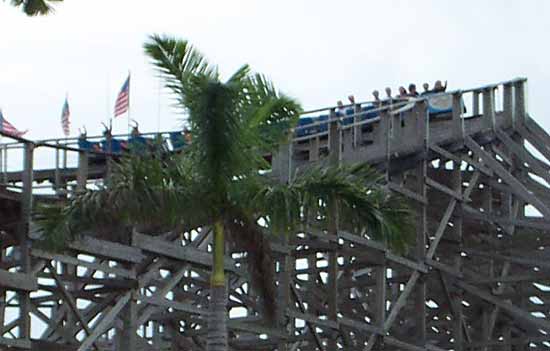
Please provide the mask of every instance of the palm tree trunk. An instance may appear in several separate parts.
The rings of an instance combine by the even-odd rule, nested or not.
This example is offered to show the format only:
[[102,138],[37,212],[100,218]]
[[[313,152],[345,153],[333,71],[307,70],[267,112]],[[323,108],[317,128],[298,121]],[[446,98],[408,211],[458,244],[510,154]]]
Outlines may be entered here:
[[210,303],[210,311],[208,321],[207,351],[228,351],[227,329],[226,320],[227,316],[226,311],[227,298],[224,271],[224,229],[221,221],[216,221],[214,228],[213,266],[213,272],[211,280]]

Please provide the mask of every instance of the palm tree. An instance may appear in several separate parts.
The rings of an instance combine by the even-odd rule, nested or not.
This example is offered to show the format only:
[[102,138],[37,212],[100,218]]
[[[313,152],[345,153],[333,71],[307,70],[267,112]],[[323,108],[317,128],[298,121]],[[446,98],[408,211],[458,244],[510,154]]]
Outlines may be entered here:
[[152,36],[145,46],[145,52],[152,60],[176,98],[177,105],[186,113],[193,141],[185,153],[168,157],[146,156],[128,158],[116,166],[109,184],[99,190],[85,192],[73,198],[64,207],[47,207],[40,210],[45,242],[55,246],[91,229],[106,237],[112,232],[125,233],[132,227],[146,233],[155,233],[172,228],[212,227],[214,234],[207,350],[212,351],[227,351],[226,304],[226,280],[223,261],[225,245],[229,243],[247,252],[252,280],[264,299],[264,314],[272,321],[275,315],[275,282],[268,235],[294,232],[299,226],[313,223],[323,225],[330,220],[332,211],[337,210],[341,226],[354,232],[382,240],[392,247],[404,250],[410,237],[410,213],[402,201],[383,189],[381,178],[366,165],[315,167],[300,173],[288,183],[280,183],[266,171],[269,167],[262,155],[275,149],[280,142],[289,136],[289,131],[299,117],[300,107],[295,101],[279,93],[265,77],[251,73],[248,66],[242,66],[227,81],[222,81],[216,67],[212,65],[186,41],[164,36]]
[[50,14],[53,10],[53,6],[49,3],[64,1],[62,0],[11,0],[12,5],[18,7],[22,7],[23,12],[29,16],[34,16],[45,15]]

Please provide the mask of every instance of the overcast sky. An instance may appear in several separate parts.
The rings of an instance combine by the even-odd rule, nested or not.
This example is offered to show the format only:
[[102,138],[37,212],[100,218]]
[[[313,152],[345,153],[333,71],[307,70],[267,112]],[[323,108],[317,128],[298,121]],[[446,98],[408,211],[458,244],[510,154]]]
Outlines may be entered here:
[[[531,115],[548,130],[550,126],[550,107],[546,101],[550,69],[550,52],[548,48],[550,1],[386,1],[311,1],[287,0],[269,1],[93,0],[65,0],[52,15],[44,18],[29,18],[6,2],[0,2],[0,105],[6,118],[20,129],[30,129],[28,136],[33,139],[61,137],[60,116],[64,96],[68,92],[74,136],[78,126],[86,125],[90,135],[101,132],[100,121],[107,121],[112,114],[115,97],[127,74],[131,70],[131,115],[140,122],[141,131],[157,131],[159,116],[161,129],[176,129],[180,123],[179,117],[171,108],[168,93],[159,94],[159,81],[143,53],[142,45],[150,33],[166,33],[188,39],[227,75],[244,63],[249,63],[254,70],[267,74],[281,90],[298,99],[306,109],[330,105],[352,93],[360,100],[369,99],[371,90],[403,85],[439,79],[448,80],[451,89],[473,87],[523,76],[529,78],[529,107]],[[115,132],[126,131],[126,118],[120,118],[114,121]]]

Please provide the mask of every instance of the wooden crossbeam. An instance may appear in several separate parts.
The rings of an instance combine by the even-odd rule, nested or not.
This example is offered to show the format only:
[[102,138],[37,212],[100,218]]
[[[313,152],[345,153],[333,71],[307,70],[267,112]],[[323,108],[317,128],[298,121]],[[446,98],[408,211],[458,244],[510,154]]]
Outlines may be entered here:
[[548,332],[550,332],[550,323],[548,320],[534,317],[529,313],[514,305],[510,302],[504,301],[494,296],[489,293],[467,283],[459,281],[455,281],[455,284],[462,288],[469,293],[489,302],[507,312],[511,315],[515,317],[519,318]]
[[7,288],[11,290],[24,291],[32,291],[37,290],[38,286],[37,283],[36,278],[28,274],[14,272],[10,272],[2,269],[0,269],[0,287]]
[[454,198],[458,201],[462,201],[463,199],[463,195],[458,192],[452,189],[451,189],[444,185],[428,177],[426,177],[426,184],[433,188],[450,196]]
[[421,274],[417,271],[414,271],[408,281],[403,291],[396,302],[393,306],[389,314],[384,323],[384,331],[387,332],[389,331],[397,316],[400,311],[404,306],[410,294],[415,286],[417,281]]
[[[532,118],[528,117],[525,122],[525,126],[528,133],[526,139],[528,139],[534,147],[550,161],[550,136],[540,125],[535,122]],[[526,129],[518,128],[518,130],[523,136],[522,132]],[[537,140],[530,140],[530,136],[534,136]]]
[[98,256],[106,257],[112,260],[117,260],[135,263],[140,263],[145,257],[141,250],[137,248],[121,244],[114,242],[97,239],[89,236],[84,236],[76,241],[69,244],[69,248]]
[[423,204],[427,205],[428,203],[427,199],[424,197],[416,193],[397,184],[393,182],[389,182],[388,185],[389,189],[407,197],[408,198]]
[[459,325],[467,339],[469,342],[471,339],[471,335],[465,320],[464,319],[462,313],[462,309],[459,304],[461,303],[456,296],[452,297],[451,298],[449,284],[445,276],[444,276],[440,270],[439,275],[440,280],[445,293],[445,296],[451,308],[451,310],[455,319],[459,319]]
[[[181,280],[184,276],[188,269],[188,265],[181,268],[172,276],[170,278],[162,288],[158,290],[153,294],[152,298],[158,298],[163,299],[165,295],[177,285]],[[147,306],[142,310],[141,314],[138,319],[136,324],[141,325],[146,322],[151,315],[155,312],[156,308],[150,307],[152,306]]]
[[165,308],[172,308],[179,311],[183,311],[188,313],[202,315],[207,315],[208,311],[203,308],[198,308],[191,304],[181,302],[158,297],[151,297],[139,294],[137,297],[138,300],[148,304],[154,305]]
[[30,254],[34,257],[48,260],[52,260],[67,264],[76,266],[85,267],[92,270],[96,270],[101,271],[105,273],[111,273],[123,278],[135,279],[135,272],[123,268],[117,267],[112,267],[107,264],[96,263],[94,262],[89,262],[65,255],[59,254],[54,254],[38,249],[32,249]]
[[[50,262],[48,265],[48,269],[56,282],[59,289],[64,299],[68,304],[69,307],[80,323],[82,327],[88,336],[92,334],[92,332],[87,323],[82,316],[76,304],[76,302],[71,295],[65,288],[63,283],[57,274],[56,270]],[[98,349],[97,345],[94,345],[96,349]]]
[[11,347],[15,348],[28,350],[31,349],[31,341],[27,339],[15,339],[7,338],[0,336],[0,345],[6,346],[7,347]]
[[541,161],[537,159],[526,150],[523,146],[519,145],[510,137],[505,133],[503,131],[497,130],[496,133],[498,137],[503,143],[511,152],[523,162],[528,164],[532,172],[541,177],[547,182],[550,183],[550,166],[546,165]]
[[120,312],[126,305],[130,301],[132,292],[128,292],[121,297],[120,297],[115,305],[111,308],[107,314],[105,314],[98,324],[94,326],[92,334],[85,338],[82,343],[76,351],[87,351],[92,345],[113,323]]
[[[489,323],[487,333],[487,340],[490,340],[493,333],[496,322],[500,308],[499,306],[494,306],[494,307],[489,317]],[[502,278],[508,275],[510,268],[510,264],[509,262],[505,262],[501,273],[500,276]],[[501,285],[497,287],[496,294],[500,294],[504,291],[505,285],[506,284],[501,284]],[[484,350],[487,350],[487,347],[485,347]]]
[[[135,246],[147,251],[177,260],[208,267],[212,267],[212,254],[197,249],[193,247],[175,245],[171,242],[157,239],[150,236],[138,233],[133,233],[133,237],[132,242]],[[225,270],[245,276],[248,274],[244,270],[236,267],[233,259],[226,257],[224,262]]]
[[504,168],[499,162],[495,160],[485,151],[471,138],[467,137],[465,140],[466,145],[483,160],[484,163],[486,164],[506,182],[509,184],[516,195],[525,201],[531,204],[544,215],[548,218],[550,218],[550,210],[546,205],[530,192],[528,190],[523,184]]
[[434,255],[439,243],[442,238],[449,221],[455,209],[457,202],[457,198],[451,199],[443,216],[440,222],[437,230],[435,234],[434,238],[431,243],[428,251],[426,255],[427,259],[432,259]]
[[[311,320],[303,319],[305,320],[309,330],[312,335],[317,346],[321,351],[325,350],[325,349],[319,336],[317,333],[312,321]],[[294,285],[295,284],[290,284],[292,294],[295,300],[298,304],[298,307],[303,315],[306,311],[306,307],[305,309],[304,303],[299,293]],[[332,323],[335,323],[331,321],[326,321],[332,325]],[[302,317],[306,317],[308,316],[304,316]],[[290,310],[289,312],[286,313],[290,313]]]

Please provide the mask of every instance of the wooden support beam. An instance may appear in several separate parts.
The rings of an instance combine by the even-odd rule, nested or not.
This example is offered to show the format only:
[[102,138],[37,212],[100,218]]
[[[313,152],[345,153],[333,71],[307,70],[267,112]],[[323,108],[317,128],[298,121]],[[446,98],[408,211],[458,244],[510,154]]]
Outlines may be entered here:
[[463,196],[458,192],[428,177],[426,177],[426,184],[435,189],[446,194],[446,195],[450,196],[454,198],[458,201],[463,201]]
[[[143,250],[151,252],[183,262],[187,262],[200,265],[202,266],[211,267],[212,263],[211,254],[192,247],[174,245],[172,242],[162,240],[146,235],[134,232],[132,240],[133,245]],[[234,262],[231,258],[225,257],[225,269],[232,272],[245,276],[248,274],[242,270],[236,267]]]
[[534,316],[509,302],[500,299],[476,287],[464,282],[456,281],[454,283],[468,292],[504,310],[511,315],[515,317],[523,320],[548,332],[550,331],[550,323],[548,320],[534,317]]
[[11,272],[0,269],[0,287],[7,288],[11,290],[22,291],[34,291],[38,289],[37,279],[29,274],[21,273]]
[[17,339],[7,338],[0,336],[0,345],[2,345],[8,348],[12,348],[23,349],[27,350],[31,349],[31,342],[30,340],[22,339]]
[[[291,286],[291,291],[294,298],[297,303],[299,308],[301,312],[300,317],[298,317],[292,313],[290,309],[287,313],[288,315],[294,318],[299,318],[305,320],[309,330],[312,335],[317,346],[319,350],[324,351],[325,349],[319,336],[317,333],[312,320],[307,318],[305,314],[306,310],[302,298],[293,283]],[[332,327],[336,328],[337,324],[332,321],[326,321],[328,327]],[[318,318],[316,321],[320,321]]]
[[107,258],[111,260],[118,260],[127,262],[138,263],[142,262],[146,257],[140,249],[110,241],[101,240],[88,236],[83,236],[83,237],[74,242],[70,243],[69,247],[75,250]]
[[455,209],[457,202],[456,198],[451,199],[443,216],[440,222],[437,230],[431,243],[428,251],[426,256],[428,259],[432,259],[434,255],[440,241],[444,234],[445,230],[448,226],[449,221]]
[[462,159],[458,156],[448,151],[441,147],[436,144],[430,144],[429,149],[439,154],[447,159],[452,160],[458,163],[462,163]]
[[510,173],[477,144],[474,140],[468,137],[465,140],[468,147],[481,158],[485,164],[486,164],[502,178],[505,182],[509,184],[516,195],[525,201],[533,205],[538,210],[548,218],[550,218],[550,209],[541,201],[537,197],[530,193],[526,187],[516,178]]
[[[71,295],[65,288],[63,283],[57,274],[55,267],[49,262],[48,269],[56,282],[59,289],[64,299],[67,303],[71,311],[75,315],[79,322],[81,326],[89,337],[92,333],[92,332],[87,323],[82,316],[77,306],[76,302]],[[95,343],[94,344],[95,348],[99,349]]]
[[496,134],[506,147],[508,149],[519,159],[523,162],[528,164],[532,172],[542,178],[547,182],[550,183],[550,166],[546,165],[541,161],[537,159],[526,150],[523,146],[519,145],[511,138],[505,133],[499,130],[496,130]]
[[[187,271],[189,270],[189,266],[185,265],[179,269],[176,273],[169,277],[170,278],[162,288],[155,291],[155,293],[150,297],[153,299],[164,299],[164,296],[178,284],[184,276]],[[145,323],[156,310],[157,309],[151,306],[147,306],[140,311],[140,315],[137,321],[136,325],[141,325]]]
[[534,122],[532,123],[537,126],[537,128],[531,127],[529,121],[526,125],[515,129],[515,130],[520,136],[526,140],[539,152],[547,159],[545,160],[550,160],[550,146],[547,145],[546,138],[548,136],[543,134],[544,130],[540,131],[543,129]]
[[128,292],[121,297],[120,297],[115,305],[110,309],[108,313],[104,315],[97,325],[95,325],[92,334],[85,338],[82,343],[76,351],[87,351],[92,345],[113,323],[120,312],[124,307],[130,300],[131,296],[131,292]]
[[410,294],[415,286],[417,281],[421,274],[417,271],[414,271],[408,281],[403,291],[399,297],[397,301],[392,308],[387,318],[384,322],[383,330],[388,333],[397,316],[400,311],[404,306]]
[[43,259],[56,261],[67,264],[84,267],[101,272],[114,274],[120,277],[132,279],[136,278],[135,272],[130,271],[126,269],[117,267],[112,267],[107,264],[84,261],[76,258],[60,254],[54,254],[38,249],[32,248],[31,254],[33,257]]
[[[487,336],[486,340],[490,340],[493,334],[496,323],[497,318],[500,311],[500,307],[494,306],[492,311],[490,313],[488,323],[487,332]],[[510,263],[505,261],[502,271],[500,275],[502,278],[509,274],[510,267]],[[503,293],[505,286],[506,285],[502,284],[498,286],[495,293],[498,295]],[[484,347],[484,351],[488,351],[488,347]]]
[[420,203],[423,204],[427,205],[429,203],[428,202],[425,196],[423,197],[420,195],[395,183],[389,181],[388,186],[389,189],[407,197],[408,198]]
[[[25,274],[29,274],[32,268],[31,264],[30,249],[31,245],[29,236],[31,217],[33,205],[33,196],[32,192],[33,182],[33,170],[34,144],[27,141],[24,145],[22,185],[20,220],[17,226],[17,233],[19,244],[19,248],[21,273]],[[31,323],[30,312],[31,308],[30,295],[29,290],[18,290],[17,294],[19,302],[19,338],[29,342],[31,333]]]

